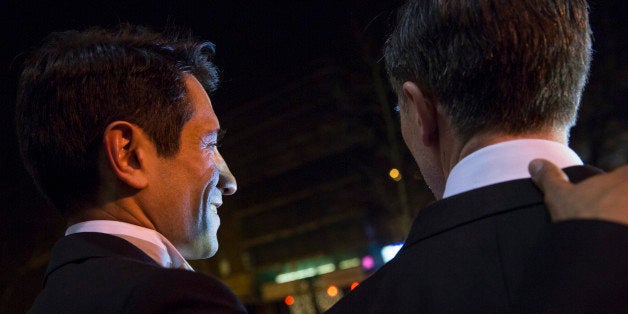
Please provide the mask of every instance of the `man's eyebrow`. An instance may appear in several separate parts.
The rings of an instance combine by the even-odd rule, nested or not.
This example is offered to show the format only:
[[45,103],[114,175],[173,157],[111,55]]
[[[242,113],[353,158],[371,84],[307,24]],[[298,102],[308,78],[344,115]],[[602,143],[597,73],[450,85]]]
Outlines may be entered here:
[[209,136],[214,135],[212,134],[217,134],[217,140],[221,140],[224,136],[226,132],[226,129],[222,129],[219,128],[215,129],[214,129],[203,132],[203,138]]

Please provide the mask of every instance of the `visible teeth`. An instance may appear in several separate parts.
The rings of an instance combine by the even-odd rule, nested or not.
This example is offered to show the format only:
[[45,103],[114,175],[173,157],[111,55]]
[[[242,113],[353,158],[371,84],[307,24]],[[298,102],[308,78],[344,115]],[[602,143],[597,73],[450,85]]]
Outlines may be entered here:
[[215,214],[217,214],[217,207],[215,205],[211,204],[210,206],[210,210]]

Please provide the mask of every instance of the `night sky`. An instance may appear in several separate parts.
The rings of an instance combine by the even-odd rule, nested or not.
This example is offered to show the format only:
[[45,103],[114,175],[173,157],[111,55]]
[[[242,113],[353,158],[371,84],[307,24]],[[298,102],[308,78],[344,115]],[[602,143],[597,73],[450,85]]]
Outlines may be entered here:
[[[16,81],[24,54],[39,43],[44,36],[53,31],[72,29],[83,29],[90,26],[114,26],[120,22],[145,25],[160,31],[167,23],[190,28],[196,37],[212,41],[218,47],[215,62],[221,70],[222,81],[220,90],[211,98],[218,116],[239,104],[270,93],[287,83],[329,63],[350,62],[356,50],[365,48],[356,42],[356,33],[371,45],[377,59],[378,48],[392,20],[394,9],[401,1],[360,1],[356,0],[326,1],[194,1],[124,1],[96,0],[92,1],[2,1],[0,8],[0,20],[2,24],[1,93],[0,129],[1,153],[0,210],[2,245],[0,286],[3,296],[0,300],[0,312],[4,312],[7,302],[3,282],[19,273],[35,246],[33,242],[60,231],[43,229],[61,225],[59,216],[46,208],[21,166],[14,137],[13,121]],[[607,164],[607,169],[626,162],[627,148],[626,108],[628,61],[626,42],[626,0],[592,2],[592,22],[595,35],[595,50],[591,81],[583,101],[594,104],[593,109],[585,109],[579,123],[584,125],[572,133],[578,150],[589,162]],[[597,147],[618,147],[619,161],[606,162]],[[616,126],[611,129],[604,123],[610,119]],[[39,277],[25,283],[38,285]],[[606,127],[593,127],[602,124]]]

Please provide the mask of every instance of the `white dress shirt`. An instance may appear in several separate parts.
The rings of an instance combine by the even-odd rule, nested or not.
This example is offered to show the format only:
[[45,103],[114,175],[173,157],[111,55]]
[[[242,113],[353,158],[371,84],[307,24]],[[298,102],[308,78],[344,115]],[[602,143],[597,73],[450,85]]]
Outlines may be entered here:
[[584,164],[575,152],[565,145],[554,141],[535,139],[522,139],[497,143],[478,150],[467,156],[454,166],[447,179],[443,198],[497,183],[530,177],[528,170],[528,163],[534,159],[541,158],[551,161],[561,168]]
[[171,243],[171,242],[158,232],[154,230],[123,222],[107,220],[92,220],[74,224],[67,229],[65,235],[83,232],[92,232],[103,233],[113,235],[124,239],[140,249],[159,264],[166,268],[175,268],[193,271],[193,269],[187,262],[179,252]]

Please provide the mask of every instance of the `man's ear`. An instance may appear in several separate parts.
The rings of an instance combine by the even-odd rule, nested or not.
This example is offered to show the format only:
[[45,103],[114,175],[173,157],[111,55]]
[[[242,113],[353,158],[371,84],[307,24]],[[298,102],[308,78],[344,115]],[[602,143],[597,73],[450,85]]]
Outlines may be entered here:
[[424,146],[432,146],[438,143],[438,121],[437,110],[434,100],[426,96],[421,89],[415,82],[408,81],[403,84],[402,89],[408,105],[413,107],[412,109],[416,110],[418,118],[419,129],[421,133],[421,140]]
[[103,140],[106,159],[113,175],[119,180],[136,189],[144,189],[148,184],[148,179],[146,175],[145,162],[143,154],[145,153],[144,148],[145,142],[147,141],[146,136],[139,127],[125,121],[115,121],[108,125],[105,131]]

